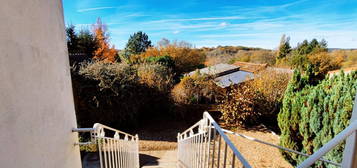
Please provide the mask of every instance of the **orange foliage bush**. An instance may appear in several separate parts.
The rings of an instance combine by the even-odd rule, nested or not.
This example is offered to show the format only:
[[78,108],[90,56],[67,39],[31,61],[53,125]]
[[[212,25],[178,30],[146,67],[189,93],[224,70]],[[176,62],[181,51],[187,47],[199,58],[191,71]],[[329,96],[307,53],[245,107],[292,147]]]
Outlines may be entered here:
[[255,89],[257,91],[262,93],[268,101],[273,103],[276,102],[281,102],[288,84],[292,74],[291,73],[283,72],[278,71],[270,68],[267,69],[262,71],[261,71],[256,74],[255,75],[255,79],[250,83]]
[[253,80],[244,83],[232,89],[225,98],[219,106],[219,109],[222,113],[222,119],[226,124],[231,125],[239,125],[243,126],[255,124],[263,122],[272,126],[277,126],[271,124],[276,124],[276,117],[280,110],[282,100],[289,81],[291,76],[289,73],[281,72],[271,69],[266,69],[268,70],[261,71],[255,75]]
[[243,126],[246,125],[250,125],[256,123],[262,114],[259,107],[264,105],[264,99],[262,94],[256,91],[252,86],[246,83],[240,85],[232,90],[230,92],[226,97],[226,99],[218,107],[222,114],[221,118],[226,124],[231,125],[239,125]]
[[193,70],[204,63],[205,59],[205,54],[196,49],[194,49],[187,47],[183,47],[173,44],[172,45],[168,45],[164,47],[152,47],[146,50],[146,52],[140,54],[133,57],[134,60],[130,60],[133,62],[139,62],[144,60],[149,57],[169,56],[174,60],[175,64],[175,69],[179,74],[184,72],[188,72]]
[[219,97],[220,90],[217,85],[213,82],[213,78],[209,76],[205,75],[195,74],[191,76],[186,76],[172,89],[171,94],[172,98],[176,104],[204,104],[215,103],[216,101]]
[[326,52],[319,52],[317,53],[308,55],[308,58],[312,65],[314,65],[315,70],[318,74],[315,75],[323,75],[327,74],[328,71],[335,70],[341,68],[342,64],[342,63],[344,60],[344,59],[343,55],[339,54],[332,55]]

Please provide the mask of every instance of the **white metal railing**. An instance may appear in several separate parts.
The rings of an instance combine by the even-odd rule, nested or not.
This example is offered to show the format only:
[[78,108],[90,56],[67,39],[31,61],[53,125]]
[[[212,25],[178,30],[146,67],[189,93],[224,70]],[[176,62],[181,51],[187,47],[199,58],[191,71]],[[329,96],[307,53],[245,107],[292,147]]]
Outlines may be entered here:
[[[308,158],[301,163],[301,164],[296,167],[300,168],[305,168],[309,167],[315,163],[315,162],[321,158],[328,152],[336,146],[346,139],[351,135],[357,131],[357,121],[354,121],[345,129],[337,135],[331,140],[326,144],[321,147],[321,148]],[[349,167],[353,167],[357,166],[357,165],[351,166],[353,165],[348,166],[344,166],[342,163],[342,167],[345,168]],[[350,161],[344,161],[347,162],[353,162],[353,160],[348,160]]]
[[305,168],[309,167],[324,156],[327,153],[342,142],[347,139],[344,151],[342,160],[341,167],[346,168],[353,168],[357,167],[357,92],[354,101],[354,105],[351,118],[350,121],[350,125],[338,134],[332,139],[313,154],[310,156],[299,165],[296,167],[301,168]]
[[[100,168],[139,168],[139,140],[138,135],[134,136],[126,133],[104,125],[97,123],[91,128],[76,128],[71,131],[76,132],[91,132],[91,142],[83,142],[77,144],[80,145],[86,145],[95,144],[97,148],[97,151],[99,155],[100,163]],[[106,134],[112,136],[106,136]]]
[[[234,168],[235,166],[242,167],[251,167],[249,164],[224,133],[236,135],[253,141],[267,145],[286,151],[309,157],[296,167],[301,168],[307,168],[319,161],[325,162],[343,168],[352,168],[357,167],[357,93],[356,93],[352,115],[349,126],[339,133],[334,138],[324,145],[317,151],[314,154],[310,155],[294,150],[286,148],[241,134],[235,133],[231,131],[222,129],[220,127],[207,112],[205,112],[202,119],[184,132],[178,135],[178,167],[191,168],[210,168],[229,167]],[[337,163],[324,159],[323,156],[346,139],[347,139],[343,155],[342,163]],[[236,157],[239,162],[236,165]],[[224,149],[222,151],[222,145]]]
[[217,123],[214,120],[207,112],[205,112],[202,119],[184,132],[178,134],[178,168],[217,168],[221,167],[223,168],[228,167],[232,168],[237,167],[242,167],[249,168],[251,167],[247,161],[237,149]]
[[322,147],[322,148],[312,155],[309,155],[301,152],[276,145],[251,137],[220,128],[220,127],[207,112],[205,112],[202,119],[192,126],[183,132],[178,134],[178,168],[217,168],[221,167],[223,168],[228,167],[232,168],[237,167],[251,167],[246,160],[236,148],[232,142],[230,141],[225,133],[242,137],[246,139],[267,145],[289,152],[295,153],[309,158],[296,167],[300,168],[306,168],[318,161],[326,162],[332,165],[345,168],[339,163],[337,163],[321,158],[330,150],[357,130],[357,120],[348,127],[329,142]]
[[[225,133],[241,137],[251,141],[253,141],[266,145],[277,148],[281,150],[293,153],[307,157],[312,156],[298,151],[287,148],[277,145],[258,139],[248,136],[234,132],[224,129],[223,130]],[[341,164],[330,161],[321,157],[322,158],[319,158],[315,161],[320,161],[328,163],[335,166],[341,167]]]

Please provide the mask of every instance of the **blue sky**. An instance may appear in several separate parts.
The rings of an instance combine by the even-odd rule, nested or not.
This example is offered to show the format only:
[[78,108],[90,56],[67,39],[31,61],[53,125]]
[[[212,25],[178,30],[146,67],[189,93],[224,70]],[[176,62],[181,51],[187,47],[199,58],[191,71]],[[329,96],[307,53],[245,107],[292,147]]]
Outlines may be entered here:
[[291,37],[291,43],[294,47],[297,42],[307,39],[317,38],[318,39],[326,39],[330,48],[357,48],[357,0],[243,0],[192,0],[190,1],[178,0],[63,0],[65,20],[66,24],[74,24],[78,29],[87,28],[97,20],[98,16],[102,18],[103,22],[107,24],[111,39],[111,43],[115,45],[117,49],[122,49],[125,45],[130,35],[137,31],[143,31],[147,33],[154,44],[162,38],[166,38],[170,40],[183,40],[191,43],[197,47],[224,45],[237,45],[275,49],[279,42],[281,35],[285,34]]

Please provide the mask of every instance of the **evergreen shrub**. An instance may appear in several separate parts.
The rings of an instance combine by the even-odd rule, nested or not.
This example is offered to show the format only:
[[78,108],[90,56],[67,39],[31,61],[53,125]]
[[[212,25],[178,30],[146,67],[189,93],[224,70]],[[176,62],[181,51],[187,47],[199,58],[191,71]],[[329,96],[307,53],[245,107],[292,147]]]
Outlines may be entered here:
[[[317,83],[313,80],[312,73],[308,71],[305,74],[295,71],[292,79],[289,84],[284,96],[282,108],[278,116],[278,122],[281,132],[280,144],[284,147],[300,151],[304,153],[311,154],[315,152],[349,125],[350,118],[352,113],[353,105],[357,87],[357,72],[353,72],[349,74],[340,73],[336,75],[327,77],[323,80]],[[344,142],[326,154],[323,158],[339,163],[342,161],[342,155],[344,147]],[[306,157],[288,152],[282,152],[285,158],[292,164],[297,165],[307,158]],[[335,167],[326,163],[318,162],[312,167]]]

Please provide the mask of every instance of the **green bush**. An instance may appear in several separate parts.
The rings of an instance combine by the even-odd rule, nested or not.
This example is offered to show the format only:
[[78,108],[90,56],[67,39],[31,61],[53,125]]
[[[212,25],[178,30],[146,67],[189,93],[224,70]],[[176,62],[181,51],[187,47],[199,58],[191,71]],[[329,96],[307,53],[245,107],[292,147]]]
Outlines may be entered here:
[[[311,77],[311,73],[307,72],[303,75],[297,71],[294,74],[293,78],[290,82],[284,96],[282,109],[278,116],[278,123],[281,130],[281,135],[280,144],[285,147],[306,153],[311,154],[315,152],[345,128],[348,126],[352,111],[354,98],[357,88],[357,73],[346,74],[342,73],[325,79],[317,83]],[[341,162],[344,144],[340,144],[331,151],[325,155],[326,159],[336,162]],[[287,152],[283,152],[284,157],[293,165],[297,165],[307,158],[305,157]],[[326,163],[319,162],[313,167],[335,167]]]
[[144,60],[147,62],[152,63],[158,63],[166,66],[170,68],[174,68],[175,63],[173,59],[169,56],[166,55],[166,56],[148,57]]

